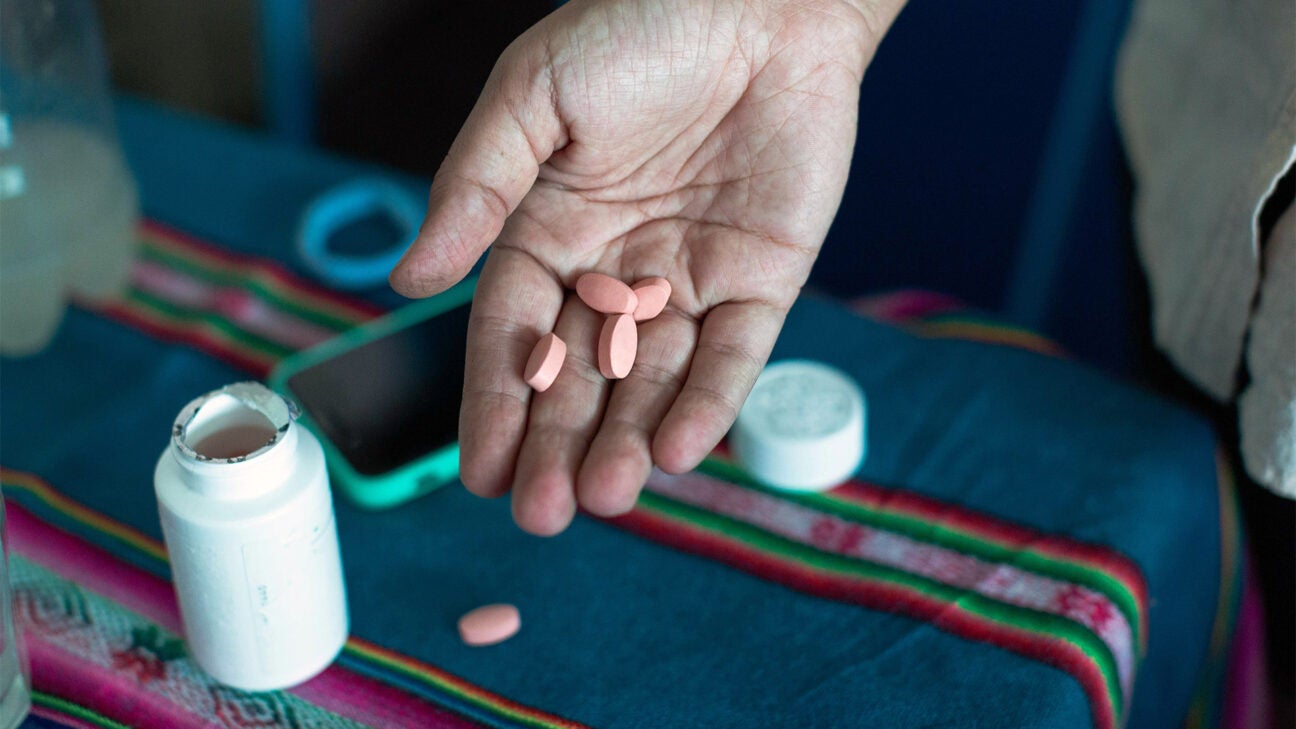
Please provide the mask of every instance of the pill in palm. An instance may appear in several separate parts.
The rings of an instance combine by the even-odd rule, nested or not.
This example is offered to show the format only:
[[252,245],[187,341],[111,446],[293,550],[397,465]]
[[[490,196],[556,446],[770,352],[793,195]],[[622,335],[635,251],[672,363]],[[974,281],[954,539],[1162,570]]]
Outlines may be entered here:
[[576,283],[576,291],[580,299],[588,306],[596,311],[608,314],[630,314],[635,310],[637,302],[635,293],[623,282],[605,274],[590,272],[579,277]]
[[631,288],[636,295],[637,305],[633,313],[633,317],[636,322],[642,322],[653,318],[660,314],[668,302],[671,292],[671,286],[667,279],[659,277],[652,277],[635,283]]
[[554,332],[545,335],[537,342],[526,364],[524,371],[524,379],[529,386],[539,392],[543,392],[549,388],[555,380],[563,365],[567,349],[566,344]]
[[491,604],[476,608],[463,615],[458,622],[458,630],[463,643],[472,646],[486,646],[501,642],[513,636],[520,628],[520,613],[515,606],[508,604]]
[[633,365],[637,352],[637,326],[631,314],[610,315],[606,320],[600,333],[598,351],[598,367],[603,376],[610,379],[621,379],[627,376]]

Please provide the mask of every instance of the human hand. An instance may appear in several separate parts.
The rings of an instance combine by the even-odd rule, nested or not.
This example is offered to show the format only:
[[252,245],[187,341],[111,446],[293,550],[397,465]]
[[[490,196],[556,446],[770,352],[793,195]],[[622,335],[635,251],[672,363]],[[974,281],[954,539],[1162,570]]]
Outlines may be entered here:
[[[855,136],[858,85],[873,52],[904,0],[679,0],[578,0],[564,6],[519,37],[502,56],[433,182],[427,216],[416,242],[390,276],[394,289],[414,298],[438,293],[462,279],[488,245],[492,248],[478,282],[470,321],[460,431],[462,481],[471,492],[491,498],[512,489],[514,518],[523,529],[550,535],[565,529],[579,504],[591,513],[608,517],[630,510],[653,465],[675,474],[695,467],[726,433],[770,353],[784,318],[807,277],[841,198]],[[602,318],[569,293],[578,276],[596,270],[627,282],[662,275],[674,286],[669,306],[658,318],[639,324],[639,352],[629,377],[612,383],[599,374],[594,353]],[[535,394],[522,380],[522,369],[536,340],[551,330],[569,344],[567,363],[555,384]]]

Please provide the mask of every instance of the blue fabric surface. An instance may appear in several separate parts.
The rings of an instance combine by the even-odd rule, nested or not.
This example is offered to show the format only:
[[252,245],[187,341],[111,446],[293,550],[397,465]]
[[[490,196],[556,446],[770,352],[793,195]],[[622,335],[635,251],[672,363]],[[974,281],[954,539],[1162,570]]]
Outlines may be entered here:
[[[967,642],[919,621],[802,594],[583,517],[557,539],[532,538],[512,526],[505,501],[482,501],[454,486],[391,512],[362,512],[337,503],[355,635],[424,660],[512,699],[595,726],[636,727],[702,726],[1081,727],[1090,725],[1088,701],[1071,675],[1001,649]],[[1204,659],[1218,592],[1219,527],[1212,434],[1200,419],[1078,364],[1004,347],[919,337],[859,318],[827,301],[807,299],[794,308],[775,354],[827,360],[857,377],[869,397],[871,443],[861,475],[1049,532],[1111,546],[1137,562],[1151,593],[1149,652],[1138,677],[1129,727],[1149,729],[1179,725]],[[178,408],[197,394],[245,376],[222,362],[74,309],[50,349],[33,358],[4,361],[0,410],[0,463],[38,474],[83,503],[160,538],[150,476]],[[280,146],[265,139],[126,101],[118,116],[148,215],[236,250],[289,260],[296,213],[311,194],[365,169],[353,163]],[[466,609],[493,600],[518,603],[526,627],[513,641],[485,650],[460,645],[453,620]],[[391,306],[395,296],[378,293],[374,299]]]

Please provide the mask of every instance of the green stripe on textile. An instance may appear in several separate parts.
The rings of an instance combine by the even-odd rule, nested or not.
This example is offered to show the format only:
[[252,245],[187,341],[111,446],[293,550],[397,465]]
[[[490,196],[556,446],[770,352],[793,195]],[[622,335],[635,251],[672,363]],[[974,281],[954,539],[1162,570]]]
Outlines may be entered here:
[[[111,537],[125,550],[135,556],[154,560],[157,568],[153,573],[165,579],[170,563],[161,544],[129,527],[73,501],[33,474],[0,468],[0,478],[6,499],[12,500],[21,493],[20,503],[39,519],[94,544],[103,545],[86,535],[86,528],[98,536]],[[358,661],[379,665],[454,696],[483,710],[540,729],[579,727],[577,723],[555,718],[547,718],[535,709],[505,701],[465,681],[434,667],[416,664],[406,656],[389,657],[350,638],[342,650]],[[29,570],[52,575],[61,580],[65,579],[52,570],[14,554],[9,558]],[[121,611],[133,612],[110,599],[83,587],[79,587],[88,597],[114,604]],[[125,726],[97,716],[84,717],[78,712],[77,717],[93,721],[107,721],[101,726],[116,727]],[[53,707],[70,714],[75,709],[83,712],[90,711],[69,702],[70,709],[59,706]],[[140,615],[139,620],[156,625],[152,618]],[[66,701],[50,695],[50,701]]]
[[31,696],[33,704],[54,710],[83,721],[108,729],[130,729],[129,725],[118,722],[65,699],[36,690],[31,690]]
[[643,492],[638,503],[638,507],[725,537],[767,554],[812,570],[859,579],[863,582],[885,583],[906,588],[998,624],[1065,641],[1075,646],[1096,665],[1103,677],[1107,694],[1117,717],[1123,713],[1123,699],[1114,656],[1098,636],[1080,624],[1064,617],[996,601],[983,595],[880,564],[828,553],[769,532],[749,524],[678,502],[651,492]]
[[168,301],[136,289],[130,289],[123,300],[180,324],[204,324],[229,341],[262,354],[276,360],[281,359],[297,350],[258,336],[219,314],[203,311],[181,308]]
[[[239,288],[252,292],[284,311],[331,330],[340,332],[354,327],[361,319],[351,320],[331,314],[323,309],[305,302],[288,288],[269,276],[262,277],[250,276],[247,271],[227,271],[199,263],[181,253],[164,247],[151,240],[145,239],[146,243],[154,244],[141,246],[141,257],[218,285]],[[243,264],[253,269],[255,264]]]
[[388,670],[408,677],[457,698],[463,702],[487,712],[527,726],[539,729],[562,729],[583,726],[566,720],[547,718],[535,710],[523,705],[502,701],[496,696],[477,689],[475,685],[439,671],[435,672],[426,668],[409,664],[357,645],[349,640],[342,650],[351,658],[381,666]]
[[1014,565],[1030,571],[1086,586],[1111,598],[1124,615],[1130,626],[1135,646],[1140,644],[1140,609],[1138,599],[1128,585],[1108,573],[1082,563],[1063,561],[1051,556],[1027,549],[1005,546],[975,535],[918,518],[872,509],[865,505],[808,492],[776,491],[754,480],[739,468],[718,459],[709,458],[697,469],[708,475],[852,521],[905,535],[917,540],[936,544],[993,562]]

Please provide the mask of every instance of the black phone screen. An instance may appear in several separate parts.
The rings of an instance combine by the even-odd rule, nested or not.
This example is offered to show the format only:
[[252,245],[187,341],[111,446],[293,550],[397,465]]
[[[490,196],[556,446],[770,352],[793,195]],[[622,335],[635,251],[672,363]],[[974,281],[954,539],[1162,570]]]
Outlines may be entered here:
[[360,475],[379,476],[455,442],[464,371],[466,334],[470,307],[464,304],[362,345],[291,375],[286,383],[297,402]]

